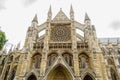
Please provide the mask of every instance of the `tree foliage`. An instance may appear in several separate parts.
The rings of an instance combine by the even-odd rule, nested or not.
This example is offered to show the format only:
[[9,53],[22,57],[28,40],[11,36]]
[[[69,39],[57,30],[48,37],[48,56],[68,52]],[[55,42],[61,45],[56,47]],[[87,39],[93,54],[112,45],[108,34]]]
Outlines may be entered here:
[[0,49],[1,51],[3,47],[7,41],[6,39],[5,32],[0,31]]

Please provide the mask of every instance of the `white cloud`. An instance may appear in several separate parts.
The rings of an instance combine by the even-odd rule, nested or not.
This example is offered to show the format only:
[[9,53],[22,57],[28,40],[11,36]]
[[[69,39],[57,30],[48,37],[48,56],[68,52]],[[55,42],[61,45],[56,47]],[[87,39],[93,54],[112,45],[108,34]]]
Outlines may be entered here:
[[0,0],[0,11],[6,8],[5,5],[5,1],[7,0]]
[[120,21],[119,20],[115,20],[117,21],[113,21],[110,25],[110,29],[111,28],[114,30],[119,30],[120,28]]
[[24,6],[28,6],[36,2],[37,1],[39,0],[22,0],[22,2]]

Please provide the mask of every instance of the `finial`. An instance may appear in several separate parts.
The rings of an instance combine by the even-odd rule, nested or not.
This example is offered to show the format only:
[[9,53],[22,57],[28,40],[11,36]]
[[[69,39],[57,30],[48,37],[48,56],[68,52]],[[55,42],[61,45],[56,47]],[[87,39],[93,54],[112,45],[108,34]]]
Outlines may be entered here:
[[60,11],[62,11],[62,8],[60,8]]
[[38,24],[38,20],[37,15],[36,13],[35,16],[32,21],[33,22],[37,22]]

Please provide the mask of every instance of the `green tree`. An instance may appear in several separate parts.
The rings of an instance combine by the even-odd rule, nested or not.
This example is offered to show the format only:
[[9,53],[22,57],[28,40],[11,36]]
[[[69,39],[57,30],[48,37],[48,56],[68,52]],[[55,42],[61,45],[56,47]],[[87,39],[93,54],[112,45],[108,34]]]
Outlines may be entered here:
[[4,32],[0,30],[0,49],[1,51],[3,47],[7,41],[6,39],[5,32]]

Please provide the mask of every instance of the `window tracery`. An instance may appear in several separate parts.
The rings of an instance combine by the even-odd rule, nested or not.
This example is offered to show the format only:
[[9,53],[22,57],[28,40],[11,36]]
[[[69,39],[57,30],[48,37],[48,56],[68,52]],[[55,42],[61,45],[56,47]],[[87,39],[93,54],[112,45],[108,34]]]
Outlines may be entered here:
[[83,54],[81,55],[79,55],[79,68],[83,68],[82,69],[90,67],[89,62],[89,57]]
[[82,64],[82,68],[86,68],[86,62],[84,57],[81,58]]
[[53,53],[49,55],[48,58],[48,66],[50,66],[54,61],[57,57],[57,54],[55,53]]
[[40,54],[39,56],[38,54],[34,56],[33,55],[32,61],[33,67],[36,68],[40,68],[41,58],[42,58]]
[[68,64],[69,66],[73,66],[73,59],[72,55],[71,55],[68,53],[64,53],[63,56],[65,60]]
[[54,41],[68,41],[70,38],[70,29],[68,27],[60,25],[58,25],[54,27],[51,32],[51,39]]

